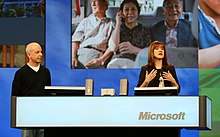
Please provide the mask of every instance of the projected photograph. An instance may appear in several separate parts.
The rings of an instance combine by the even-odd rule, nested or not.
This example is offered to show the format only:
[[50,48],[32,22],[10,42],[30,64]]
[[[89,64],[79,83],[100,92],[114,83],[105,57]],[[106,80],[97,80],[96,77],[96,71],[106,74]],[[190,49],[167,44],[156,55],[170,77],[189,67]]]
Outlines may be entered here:
[[216,18],[219,18],[219,8],[220,4],[219,1],[212,1],[200,0],[198,3],[198,23],[199,41],[200,45],[199,56],[199,68],[220,68],[220,60],[219,56],[220,48],[220,21]]
[[[44,47],[42,47],[44,50],[45,40],[45,24],[44,26],[45,20],[45,9],[44,0],[1,0],[0,3],[0,24],[1,28],[0,35],[0,67],[7,68],[7,67],[14,68],[18,68],[22,67],[26,62],[27,64],[27,59],[25,51],[25,47],[29,42],[34,41],[38,42],[39,43]],[[44,58],[43,60],[42,64],[43,62],[44,64]]]
[[121,69],[132,68],[140,68],[148,63],[148,49],[151,43],[155,41],[159,41],[164,43],[166,48],[167,54],[168,62],[178,68],[198,68],[198,50],[199,44],[195,24],[197,24],[194,14],[194,0],[190,1],[178,1],[175,3],[165,2],[162,0],[141,0],[130,2],[124,2],[121,0],[102,0],[98,1],[90,0],[72,0],[72,20],[71,43],[72,52],[71,55],[71,65],[72,69],[84,69],[97,68],[106,69],[117,68]]

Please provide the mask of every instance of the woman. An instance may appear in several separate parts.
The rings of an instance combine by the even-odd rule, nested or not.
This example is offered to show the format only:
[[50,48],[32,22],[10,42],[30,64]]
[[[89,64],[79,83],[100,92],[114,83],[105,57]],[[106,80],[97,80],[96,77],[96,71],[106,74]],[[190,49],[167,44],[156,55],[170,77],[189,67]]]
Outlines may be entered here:
[[[137,86],[138,87],[157,87],[161,86],[170,87],[176,87],[178,88],[178,92],[177,95],[179,93],[180,85],[179,85],[175,69],[175,67],[167,62],[167,58],[166,49],[163,42],[158,41],[154,41],[150,46],[148,52],[148,64],[144,66],[141,67],[141,71],[139,76],[139,80]],[[164,84],[163,82],[164,80]]]
[[[107,64],[107,68],[133,68],[134,63],[137,53],[142,49],[149,46],[151,42],[151,36],[150,32],[146,27],[139,23],[138,22],[138,17],[140,13],[140,9],[139,4],[136,0],[125,0],[121,3],[120,7],[120,11],[117,13],[116,18],[116,25],[114,30],[109,40],[108,46],[109,46],[104,54],[98,59],[90,61],[87,65],[97,64],[99,62],[106,62],[112,56],[111,61]],[[114,52],[113,57],[112,55]]]
[[120,7],[120,11],[117,13],[116,18],[116,26],[115,30],[114,30],[109,42],[109,49],[114,52],[115,52],[112,59],[108,64],[107,68],[133,68],[134,63],[137,53],[142,49],[148,46],[151,42],[151,35],[149,31],[146,27],[139,23],[138,22],[138,17],[140,13],[140,8],[139,3],[135,0],[125,0],[121,3]]

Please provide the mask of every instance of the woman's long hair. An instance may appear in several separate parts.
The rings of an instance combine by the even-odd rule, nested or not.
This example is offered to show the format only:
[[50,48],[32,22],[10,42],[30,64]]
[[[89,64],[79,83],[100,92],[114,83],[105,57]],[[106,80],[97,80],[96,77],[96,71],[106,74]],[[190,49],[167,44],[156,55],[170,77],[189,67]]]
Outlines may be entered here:
[[164,58],[162,60],[162,64],[163,66],[161,67],[167,67],[168,66],[167,55],[166,49],[164,43],[159,41],[155,41],[151,43],[148,50],[148,65],[153,66],[155,66],[154,53],[154,49],[156,49],[156,47],[161,46],[164,48]]

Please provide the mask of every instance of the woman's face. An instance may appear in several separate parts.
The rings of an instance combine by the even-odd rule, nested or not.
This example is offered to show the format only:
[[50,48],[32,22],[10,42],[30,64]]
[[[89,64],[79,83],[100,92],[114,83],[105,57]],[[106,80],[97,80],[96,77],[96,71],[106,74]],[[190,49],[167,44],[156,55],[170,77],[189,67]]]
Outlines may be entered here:
[[154,50],[154,58],[157,59],[163,59],[164,57],[164,47],[161,45],[157,46],[156,46]]
[[125,21],[128,23],[133,23],[137,21],[138,15],[138,10],[135,4],[131,2],[127,3],[125,3],[123,9],[123,11],[122,11],[124,15]]

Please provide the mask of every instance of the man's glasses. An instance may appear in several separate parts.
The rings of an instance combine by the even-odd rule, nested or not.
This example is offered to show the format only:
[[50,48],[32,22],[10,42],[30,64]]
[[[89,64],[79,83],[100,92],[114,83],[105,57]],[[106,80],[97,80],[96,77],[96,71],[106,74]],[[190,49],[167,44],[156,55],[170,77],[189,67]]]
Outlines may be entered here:
[[178,9],[182,8],[182,4],[179,2],[177,3],[169,3],[165,5],[165,8],[170,10],[171,9],[176,8],[174,9]]

